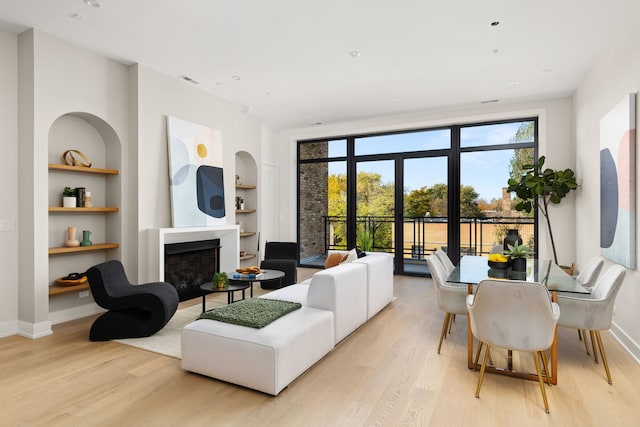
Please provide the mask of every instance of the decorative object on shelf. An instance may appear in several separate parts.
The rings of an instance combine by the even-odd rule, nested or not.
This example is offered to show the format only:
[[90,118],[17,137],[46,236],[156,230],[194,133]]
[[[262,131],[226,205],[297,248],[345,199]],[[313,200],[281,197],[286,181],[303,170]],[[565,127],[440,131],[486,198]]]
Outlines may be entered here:
[[240,251],[239,253],[240,257],[242,257],[246,255],[246,251]]
[[76,200],[76,206],[79,207],[85,207],[85,191],[86,191],[85,187],[77,187],[75,188]]
[[518,244],[517,242],[512,245],[509,245],[507,251],[506,249],[505,254],[509,255],[511,262],[511,267],[512,271],[518,272],[522,272],[526,271],[526,258],[530,255],[530,251],[527,245]]
[[64,152],[62,156],[62,160],[64,164],[72,166],[79,166],[88,168],[92,166],[92,162],[85,154],[80,151],[75,149],[71,149]]
[[65,187],[63,191],[63,207],[68,208],[75,208],[77,204],[76,194],[75,189],[73,189],[69,187]]
[[508,231],[507,229],[507,234],[503,241],[503,247],[505,251],[509,249],[509,245],[513,246],[516,243],[520,245],[524,242],[523,241],[517,229],[509,229]]
[[91,192],[87,191],[86,193],[85,191],[84,203],[84,207],[88,208],[93,207],[92,203],[92,199]]
[[86,273],[71,273],[65,277],[57,278],[55,283],[62,286],[69,286],[82,285],[87,283]]
[[554,262],[558,265],[558,259],[549,214],[549,208],[550,204],[559,204],[563,198],[565,198],[571,190],[575,190],[578,186],[575,176],[574,171],[568,168],[564,170],[553,170],[548,168],[544,169],[545,157],[541,156],[536,164],[523,165],[523,175],[518,179],[509,178],[507,192],[515,192],[518,199],[519,199],[515,207],[517,211],[523,211],[530,213],[538,207],[546,220],[548,230],[554,257]]
[[91,231],[87,230],[83,230],[83,239],[81,243],[80,241],[80,246],[92,246],[93,244],[91,240],[90,239]]
[[237,185],[241,185],[241,181],[239,175],[235,175],[235,184]]
[[243,198],[241,198],[240,201],[240,210],[244,210],[245,208],[245,203]]
[[67,239],[65,245],[68,247],[75,247],[79,246],[79,242],[76,238],[76,227],[69,226],[67,229]]
[[228,285],[229,281],[228,276],[226,272],[216,272],[213,276],[212,282],[212,286],[217,289],[225,289]]
[[235,204],[236,210],[239,210],[240,208],[240,202],[241,198],[240,196],[236,196],[235,200]]

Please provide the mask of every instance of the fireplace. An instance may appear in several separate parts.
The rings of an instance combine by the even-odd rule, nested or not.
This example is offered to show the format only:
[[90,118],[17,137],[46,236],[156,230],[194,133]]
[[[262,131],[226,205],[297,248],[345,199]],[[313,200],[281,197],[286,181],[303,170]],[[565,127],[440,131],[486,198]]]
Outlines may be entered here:
[[173,285],[178,292],[179,300],[183,301],[201,296],[206,293],[199,288],[204,282],[211,282],[214,273],[220,271],[220,239],[194,241],[164,244],[164,281]]

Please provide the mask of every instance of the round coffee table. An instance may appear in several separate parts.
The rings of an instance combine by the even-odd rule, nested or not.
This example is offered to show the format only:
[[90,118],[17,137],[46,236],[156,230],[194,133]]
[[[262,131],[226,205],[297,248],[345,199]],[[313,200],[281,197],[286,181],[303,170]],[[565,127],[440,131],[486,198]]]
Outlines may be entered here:
[[234,282],[240,284],[247,284],[248,288],[250,285],[250,297],[253,297],[253,285],[255,282],[272,281],[270,280],[280,279],[284,278],[285,274],[283,271],[268,269],[262,269],[260,274],[259,274],[254,277],[233,277],[236,273],[228,274],[229,280],[230,283]]
[[[228,304],[235,302],[234,297],[234,291],[242,291],[242,299],[245,300],[245,290],[252,285],[249,283],[242,283],[232,284],[230,279],[229,284],[225,288],[221,289],[214,287],[212,282],[207,282],[201,285],[200,289],[209,293],[223,292],[227,293],[228,300]],[[205,301],[206,293],[202,297],[202,312],[206,311],[205,308]]]

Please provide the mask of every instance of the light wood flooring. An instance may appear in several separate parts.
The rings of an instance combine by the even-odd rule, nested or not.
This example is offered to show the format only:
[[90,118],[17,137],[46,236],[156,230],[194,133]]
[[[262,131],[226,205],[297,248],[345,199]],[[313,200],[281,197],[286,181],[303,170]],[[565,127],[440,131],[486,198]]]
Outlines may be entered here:
[[[583,345],[573,330],[559,330],[559,384],[547,389],[551,413],[545,414],[537,383],[493,374],[486,375],[479,400],[473,396],[478,374],[466,368],[466,318],[459,316],[439,355],[436,350],[443,314],[436,308],[431,280],[397,276],[395,280],[395,301],[339,345],[323,359],[276,397],[183,371],[176,359],[113,342],[96,343],[88,341],[88,331],[94,316],[54,326],[54,335],[35,340],[16,336],[0,339],[0,426],[512,426],[640,426],[640,366],[607,332],[603,334],[613,378],[613,386],[607,383],[603,367],[585,354]],[[314,271],[301,269],[301,279]]]

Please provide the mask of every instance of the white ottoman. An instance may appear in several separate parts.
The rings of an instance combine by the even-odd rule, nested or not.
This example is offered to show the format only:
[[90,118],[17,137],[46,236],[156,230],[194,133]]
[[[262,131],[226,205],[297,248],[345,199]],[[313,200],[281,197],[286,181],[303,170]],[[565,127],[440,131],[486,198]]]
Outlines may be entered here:
[[304,306],[259,329],[210,320],[197,320],[185,326],[182,332],[182,368],[197,373],[271,394],[276,395],[296,378],[334,348],[333,312]]

